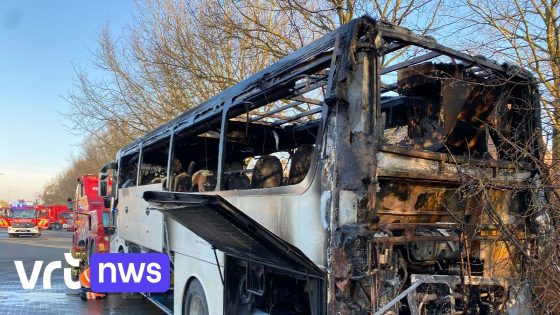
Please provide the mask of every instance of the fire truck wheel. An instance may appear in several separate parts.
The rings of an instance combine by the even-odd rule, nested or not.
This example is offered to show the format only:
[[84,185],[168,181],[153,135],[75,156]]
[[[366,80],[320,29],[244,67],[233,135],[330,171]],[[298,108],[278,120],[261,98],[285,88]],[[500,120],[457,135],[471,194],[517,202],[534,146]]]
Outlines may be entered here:
[[61,230],[61,225],[58,223],[55,224],[55,229],[57,230]]
[[196,279],[192,279],[190,282],[184,298],[184,314],[189,315],[208,315],[208,307],[205,296],[204,291],[200,282]]

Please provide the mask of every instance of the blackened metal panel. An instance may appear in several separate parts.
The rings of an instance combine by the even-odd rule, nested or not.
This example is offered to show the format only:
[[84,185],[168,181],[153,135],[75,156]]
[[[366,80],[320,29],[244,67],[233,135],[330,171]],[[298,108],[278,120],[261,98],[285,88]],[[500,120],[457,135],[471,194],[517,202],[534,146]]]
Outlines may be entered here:
[[162,206],[158,210],[183,225],[216,248],[224,253],[235,257],[306,274],[324,279],[325,273],[297,248],[272,233],[221,197],[216,195],[208,195],[166,192],[149,191],[143,193],[143,198],[148,202]]

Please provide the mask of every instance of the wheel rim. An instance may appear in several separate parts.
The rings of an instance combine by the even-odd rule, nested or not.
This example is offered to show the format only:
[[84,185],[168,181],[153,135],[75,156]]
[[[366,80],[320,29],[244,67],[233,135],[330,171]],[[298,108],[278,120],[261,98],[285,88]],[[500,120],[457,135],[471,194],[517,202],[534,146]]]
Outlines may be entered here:
[[203,315],[205,314],[204,309],[204,304],[200,296],[196,295],[194,296],[193,296],[191,301],[189,311],[189,315]]

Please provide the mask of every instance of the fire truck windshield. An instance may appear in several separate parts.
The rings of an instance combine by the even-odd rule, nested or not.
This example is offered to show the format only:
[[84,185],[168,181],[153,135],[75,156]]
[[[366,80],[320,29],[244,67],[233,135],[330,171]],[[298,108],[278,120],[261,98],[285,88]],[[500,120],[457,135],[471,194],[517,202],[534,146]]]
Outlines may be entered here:
[[13,208],[10,210],[10,214],[9,217],[11,218],[24,219],[32,219],[36,217],[36,210],[34,209],[17,209]]
[[71,219],[72,217],[72,213],[70,212],[62,212],[58,214],[58,218],[61,219]]

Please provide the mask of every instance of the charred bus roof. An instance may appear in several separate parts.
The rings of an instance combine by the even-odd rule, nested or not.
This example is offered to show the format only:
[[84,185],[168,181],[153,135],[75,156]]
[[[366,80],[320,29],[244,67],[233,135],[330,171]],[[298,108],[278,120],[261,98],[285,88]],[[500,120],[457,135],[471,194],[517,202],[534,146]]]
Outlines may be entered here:
[[[333,58],[339,56],[336,77],[343,78],[352,68],[354,58],[353,53],[360,49],[361,43],[366,39],[372,42],[380,55],[386,55],[409,46],[415,46],[430,52],[388,66],[380,70],[382,75],[424,63],[441,56],[449,57],[455,62],[459,62],[462,68],[470,68],[470,72],[490,71],[510,80],[524,81],[530,84],[537,84],[531,73],[519,67],[505,63],[501,64],[480,56],[472,56],[440,44],[432,37],[417,35],[407,29],[383,22],[365,16],[353,20],[272,64],[259,72],[232,86],[196,107],[180,115],[122,148],[117,156],[126,155],[137,150],[140,144],[150,144],[169,136],[172,130],[176,132],[204,122],[221,119],[222,112],[244,107],[259,107],[251,101],[261,94],[273,94],[276,89],[292,89],[297,78],[312,72],[316,69],[334,64]],[[381,93],[397,88],[381,83]],[[328,102],[329,96],[325,96],[325,102]]]

